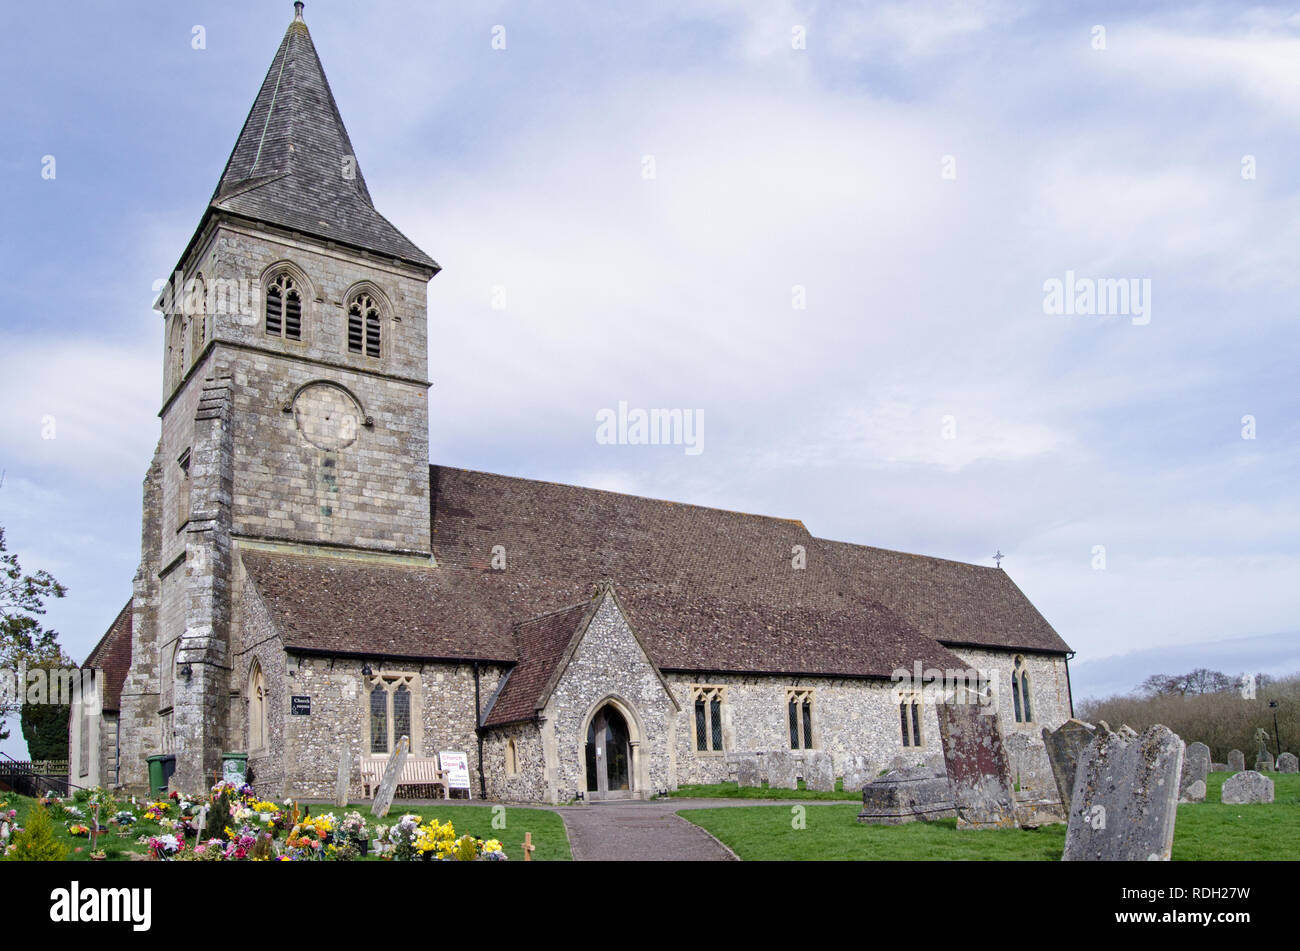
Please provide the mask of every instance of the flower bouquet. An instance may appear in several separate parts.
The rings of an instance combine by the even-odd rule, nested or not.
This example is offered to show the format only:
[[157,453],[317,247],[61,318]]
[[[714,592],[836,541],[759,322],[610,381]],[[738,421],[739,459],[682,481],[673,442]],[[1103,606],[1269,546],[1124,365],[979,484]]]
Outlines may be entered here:
[[151,856],[158,860],[170,860],[185,850],[184,840],[172,834],[165,834],[160,836],[152,837],[148,840],[148,847]]

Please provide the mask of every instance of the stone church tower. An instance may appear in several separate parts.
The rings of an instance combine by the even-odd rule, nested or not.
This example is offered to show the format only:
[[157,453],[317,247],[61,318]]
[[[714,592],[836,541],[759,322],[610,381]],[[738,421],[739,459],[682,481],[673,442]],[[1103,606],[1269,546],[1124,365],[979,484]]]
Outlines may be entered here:
[[240,549],[304,552],[325,550],[388,562],[431,562],[426,289],[439,266],[376,211],[298,4],[201,221],[156,304],[166,322],[160,440],[145,480],[142,555],[133,590],[132,663],[121,697],[121,782],[144,784],[147,755],[176,753],[175,786],[193,791],[210,782],[223,750],[242,749],[242,684],[232,677],[230,659],[240,648],[232,611],[243,589]]

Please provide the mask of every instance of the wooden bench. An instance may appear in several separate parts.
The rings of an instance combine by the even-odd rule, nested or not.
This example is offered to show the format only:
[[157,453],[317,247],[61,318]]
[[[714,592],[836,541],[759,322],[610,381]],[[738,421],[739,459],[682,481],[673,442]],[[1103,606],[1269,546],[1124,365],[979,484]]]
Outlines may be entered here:
[[[397,786],[412,785],[441,786],[443,799],[450,798],[445,773],[438,769],[438,762],[436,757],[407,756]],[[364,756],[361,761],[360,770],[365,799],[373,798],[375,792],[382,781],[388,760],[388,756]]]

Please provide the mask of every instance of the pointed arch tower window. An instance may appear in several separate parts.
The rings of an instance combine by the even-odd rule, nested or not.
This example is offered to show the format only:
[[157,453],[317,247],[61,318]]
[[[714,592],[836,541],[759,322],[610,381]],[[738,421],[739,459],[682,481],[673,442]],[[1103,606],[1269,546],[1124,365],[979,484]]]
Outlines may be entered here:
[[349,304],[348,313],[348,348],[350,352],[377,358],[381,356],[381,311],[379,306],[371,295],[363,292],[355,296]]
[[297,341],[302,340],[302,293],[294,277],[285,271],[281,271],[268,284],[265,296],[265,331],[268,336]]

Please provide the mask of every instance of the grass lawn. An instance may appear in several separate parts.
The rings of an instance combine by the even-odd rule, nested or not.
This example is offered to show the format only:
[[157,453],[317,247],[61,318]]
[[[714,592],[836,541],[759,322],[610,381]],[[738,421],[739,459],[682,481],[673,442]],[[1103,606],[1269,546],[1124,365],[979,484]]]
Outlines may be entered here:
[[[957,831],[955,819],[882,827],[857,823],[857,805],[806,805],[806,829],[793,828],[792,806],[764,806],[682,810],[678,814],[706,829],[747,860],[1059,860],[1064,848],[1065,824],[1046,826],[1037,830]],[[1300,842],[1300,774],[1269,774],[1275,785],[1275,803],[1244,806],[1225,805],[1219,802],[1221,784],[1231,773],[1216,773],[1209,776],[1206,803],[1179,805],[1172,856],[1174,860],[1300,859],[1292,843]]]
[[760,787],[741,787],[732,782],[713,784],[681,785],[677,790],[670,793],[669,797],[678,798],[758,799],[833,800],[855,800],[860,798],[861,793],[843,792],[841,780],[836,780],[836,791],[820,791],[808,790],[801,779],[797,789]]

